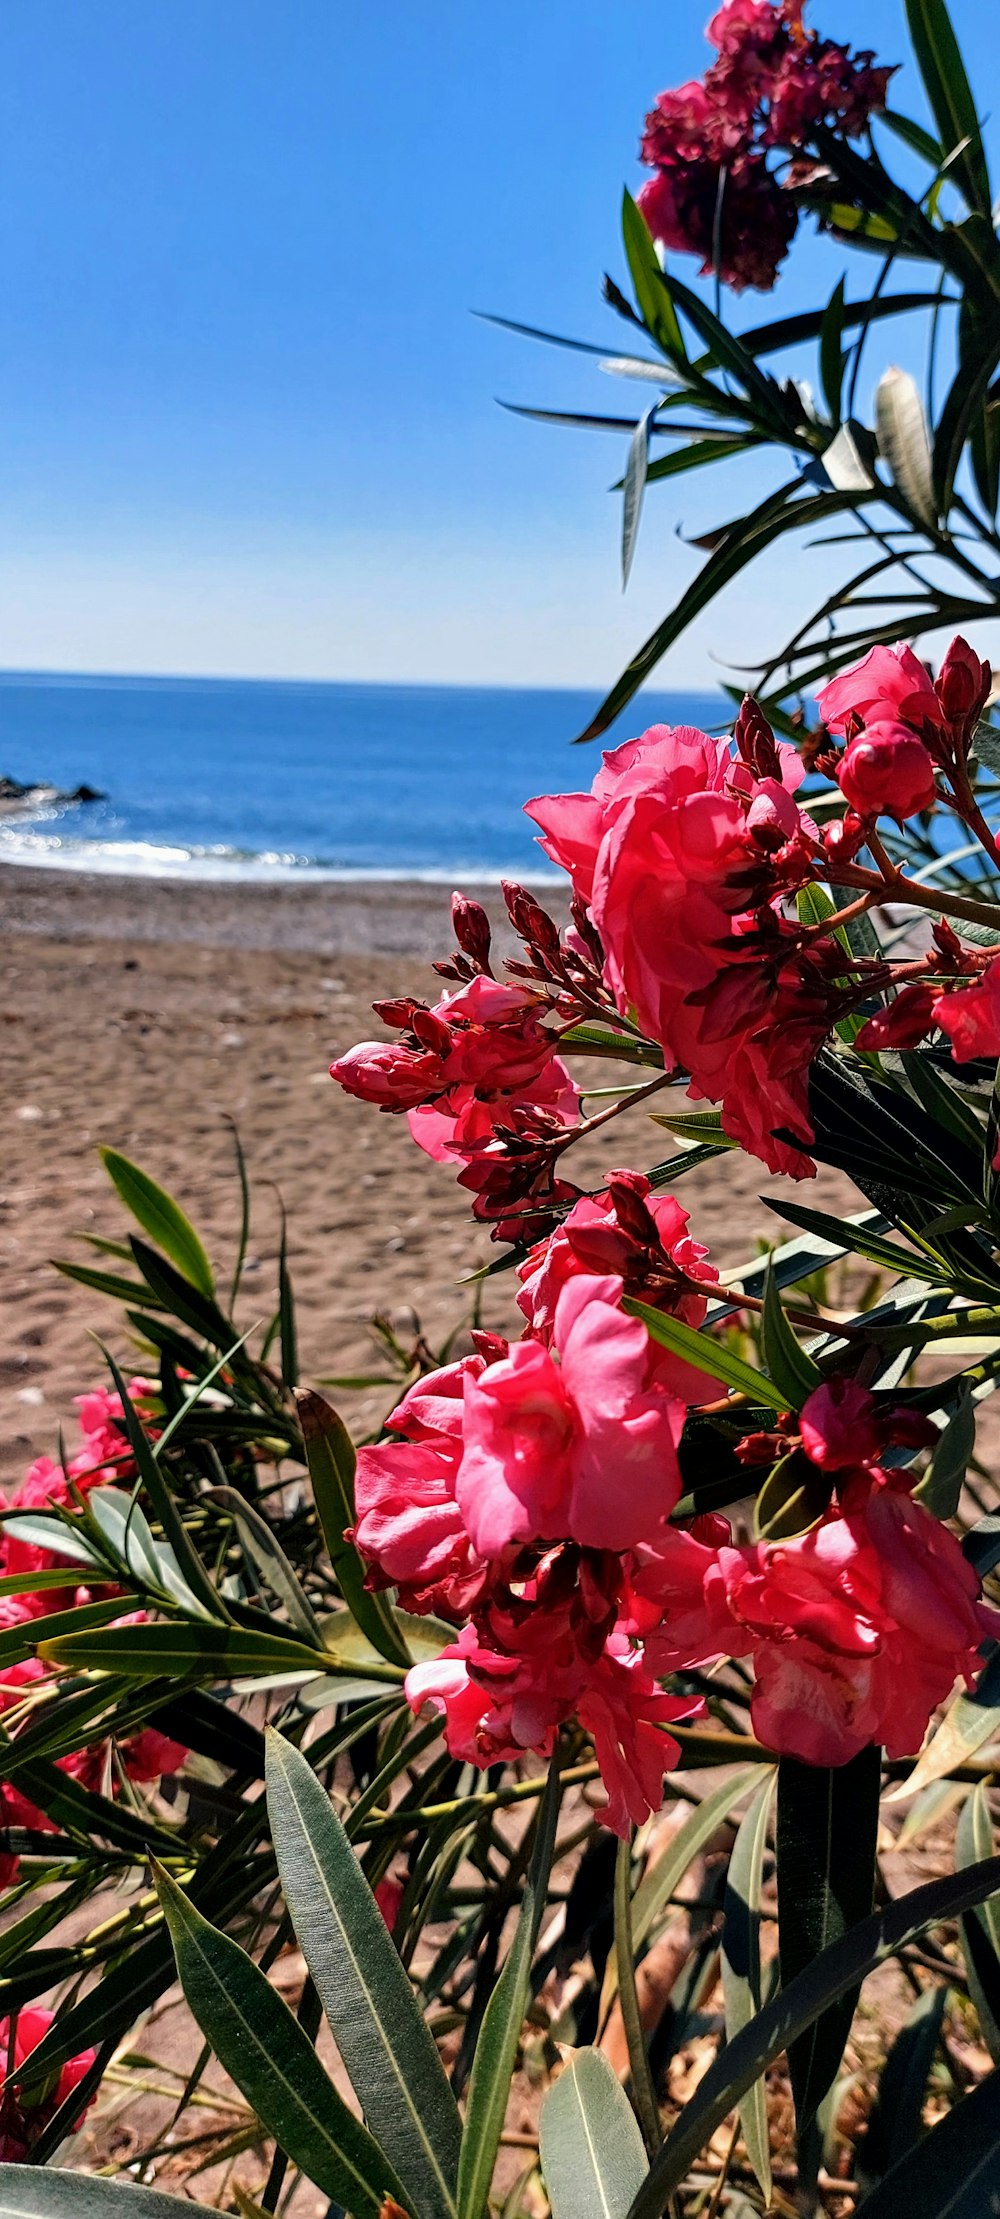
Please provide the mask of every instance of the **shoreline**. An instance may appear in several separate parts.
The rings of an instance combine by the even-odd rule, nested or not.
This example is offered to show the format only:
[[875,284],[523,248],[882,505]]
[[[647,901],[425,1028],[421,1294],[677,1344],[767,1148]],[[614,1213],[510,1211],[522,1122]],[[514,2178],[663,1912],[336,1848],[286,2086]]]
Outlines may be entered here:
[[[402,956],[418,959],[448,956],[452,945],[449,906],[452,883],[449,879],[367,878],[244,880],[224,884],[213,878],[159,877],[0,862],[0,935],[37,936],[68,942],[103,940],[268,952],[289,951],[326,956]],[[503,953],[513,949],[498,878],[464,878],[461,889],[480,899],[489,910]],[[569,908],[561,883],[545,881],[554,899],[552,909],[562,922]],[[535,886],[544,904],[547,892]]]

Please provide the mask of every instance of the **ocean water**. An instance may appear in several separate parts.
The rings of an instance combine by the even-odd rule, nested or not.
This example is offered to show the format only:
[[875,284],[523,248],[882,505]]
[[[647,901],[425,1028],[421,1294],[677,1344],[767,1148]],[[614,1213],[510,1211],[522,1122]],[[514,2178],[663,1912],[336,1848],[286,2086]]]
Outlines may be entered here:
[[[284,682],[77,678],[0,673],[0,774],[70,790],[84,781],[108,796],[99,803],[0,818],[0,860],[134,875],[237,879],[418,877],[443,881],[503,875],[542,880],[553,875],[521,810],[532,794],[588,787],[600,760],[597,747],[569,744],[596,707],[596,692]],[[614,745],[654,721],[720,727],[728,711],[721,694],[647,694],[621,719],[605,744]]]

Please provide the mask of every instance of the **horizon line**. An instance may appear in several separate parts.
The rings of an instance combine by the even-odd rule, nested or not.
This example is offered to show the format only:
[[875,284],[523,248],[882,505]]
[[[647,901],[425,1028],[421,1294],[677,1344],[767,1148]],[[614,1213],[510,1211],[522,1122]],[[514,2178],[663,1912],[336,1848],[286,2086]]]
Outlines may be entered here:
[[[61,667],[38,667],[0,664],[0,685],[13,681],[34,681],[88,685],[250,685],[271,686],[369,688],[387,691],[452,691],[468,693],[552,693],[582,695],[600,694],[600,687],[585,684],[571,685],[556,682],[472,681],[453,679],[425,679],[313,676],[290,674],[255,675],[238,672],[87,671]],[[690,684],[669,686],[642,685],[636,694],[657,693],[661,695],[726,696],[721,684]]]

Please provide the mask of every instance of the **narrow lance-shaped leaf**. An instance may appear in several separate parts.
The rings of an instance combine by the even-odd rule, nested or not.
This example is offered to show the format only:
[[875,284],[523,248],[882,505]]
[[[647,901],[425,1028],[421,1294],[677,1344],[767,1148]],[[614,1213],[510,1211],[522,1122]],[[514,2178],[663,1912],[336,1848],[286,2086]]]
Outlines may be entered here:
[[293,1629],[305,1640],[319,1647],[321,1638],[319,1626],[309,1601],[274,1533],[264,1517],[233,1488],[226,1486],[207,1490],[207,1498],[232,1515],[249,1557],[273,1593],[284,1604]]
[[648,2169],[642,2139],[631,2105],[604,2055],[594,2048],[582,2049],[561,2074],[543,2103],[539,2128],[541,2166],[553,2219],[624,2219]]
[[264,1974],[237,1944],[203,1918],[168,1874],[157,1871],[157,1885],[174,1948],[181,1985],[196,2022],[264,2127],[310,2181],[360,2219],[377,2219],[388,2194],[405,2209],[405,2195],[386,2155],[338,2094],[292,2012]]
[[[725,1914],[721,1964],[725,2009],[726,2037],[729,2042],[761,2010],[760,1905],[764,1853],[774,1776],[769,1771],[757,1791],[741,1824],[728,1869],[724,1906]],[[740,2105],[740,2119],[747,2153],[767,2204],[771,2195],[771,2169],[765,2084],[761,2078],[748,2092]]]
[[124,1424],[139,1476],[191,1593],[193,1605],[203,1610],[207,1618],[217,1621],[229,1615],[206,1570],[178,1511],[168,1485],[114,1359],[108,1354],[108,1364],[122,1404]]
[[967,1385],[960,1393],[957,1406],[937,1442],[927,1473],[914,1492],[932,1514],[943,1521],[956,1516],[969,1461],[974,1449],[976,1434],[976,1407],[971,1390]]
[[316,1509],[334,1574],[351,1615],[379,1653],[391,1662],[407,1668],[411,1659],[386,1597],[368,1592],[365,1586],[365,1568],[358,1551],[345,1534],[354,1522],[354,1495],[355,1449],[343,1421],[325,1398],[313,1389],[298,1393],[296,1402]]
[[927,2089],[927,2081],[940,2035],[944,2009],[949,1991],[944,1983],[926,1988],[918,1998],[895,2039],[884,2064],[860,2153],[860,2168],[864,2181],[881,2177],[921,2140],[923,2108]]
[[647,225],[631,195],[626,191],[623,196],[622,213],[623,241],[638,305],[649,334],[676,368],[686,368],[686,350],[670,291],[664,279]]
[[633,1298],[626,1298],[623,1305],[629,1314],[638,1317],[646,1327],[652,1339],[733,1389],[746,1395],[755,1403],[762,1403],[781,1411],[789,1409],[789,1399],[773,1380],[758,1372],[716,1338],[688,1326],[683,1322]]
[[481,2219],[487,2202],[503,2125],[516,2053],[529,1997],[531,1966],[546,1896],[560,1803],[558,1751],[554,1754],[539,1810],[535,1843],[515,1933],[503,1970],[486,2007],[471,2071],[458,2178],[458,2219]]
[[[696,1804],[671,1837],[669,1843],[644,1876],[632,1901],[632,1937],[635,1950],[642,1946],[690,1865],[724,1824],[733,1808],[759,1778],[760,1768],[756,1764],[740,1770]],[[618,1989],[614,1952],[610,1953],[601,1995],[598,2025],[603,2025]]]
[[[994,1901],[966,1913],[960,1922],[969,1988],[984,2039],[995,2066],[1000,2065],[1000,1916]],[[992,1855],[994,1846],[993,1829],[985,1788],[980,1781],[966,1800],[959,1815],[955,1841],[955,1867],[959,1871]]]
[[306,1758],[272,1729],[267,1736],[267,1789],[269,1818],[289,1914],[356,2095],[421,2212],[452,2219],[461,2135],[459,2116],[435,2045],[412,1992],[409,1979],[343,1827]]
[[130,2185],[126,2192],[116,2180],[45,2167],[35,2169],[22,2163],[0,2165],[0,2219],[126,2219],[134,2211],[135,2219],[189,2219],[193,2213],[211,2219],[209,2207],[144,2187]]
[[870,1972],[936,1922],[952,1919],[1000,1891],[1000,1857],[960,1874],[945,1876],[894,1900],[847,1933],[778,1993],[714,2060],[674,2126],[633,2203],[626,2219],[661,2219],[669,2194],[685,2177],[697,2154],[757,2077],[830,2006],[853,1989]]
[[906,18],[918,65],[937,128],[945,163],[954,154],[947,172],[960,186],[971,208],[992,222],[992,194],[976,106],[945,0],[906,0]]
[[769,1374],[784,1397],[788,1408],[797,1411],[808,1397],[822,1383],[822,1374],[814,1359],[801,1347],[781,1305],[773,1272],[769,1269],[765,1284],[761,1339],[764,1358]]
[[171,1260],[190,1283],[209,1299],[214,1298],[214,1279],[209,1261],[199,1236],[173,1197],[130,1160],[112,1148],[104,1147],[99,1151],[106,1169],[122,1201],[145,1233]]
[[[780,1948],[783,1986],[870,1913],[873,1895],[881,1765],[881,1750],[869,1747],[843,1766],[823,1767],[783,1757],[778,1770],[777,1867]],[[848,1994],[815,2019],[807,2034],[789,2045],[789,2062],[800,2138],[835,2078],[855,2007],[855,1995]]]
[[997,2208],[996,2185],[1000,2151],[1000,2073],[994,2071],[890,2171],[863,2202],[864,2219],[947,2219],[991,2219]]

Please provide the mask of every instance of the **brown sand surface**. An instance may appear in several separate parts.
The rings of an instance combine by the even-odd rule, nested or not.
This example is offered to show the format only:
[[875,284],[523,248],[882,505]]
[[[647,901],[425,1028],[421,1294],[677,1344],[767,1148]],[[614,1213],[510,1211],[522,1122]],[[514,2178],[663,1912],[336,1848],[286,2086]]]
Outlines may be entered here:
[[[229,1120],[237,1121],[255,1190],[252,1235],[238,1321],[244,1329],[274,1310],[280,1192],[287,1210],[291,1267],[299,1314],[304,1376],[325,1377],[372,1368],[371,1314],[379,1308],[405,1323],[414,1311],[433,1347],[469,1315],[471,1291],[460,1278],[497,1253],[450,1174],[413,1146],[404,1121],[347,1098],[326,1076],[331,1056],[381,1029],[370,1013],[371,1000],[404,990],[435,996],[430,957],[451,949],[446,888],[405,883],[233,886],[90,876],[8,867],[0,872],[4,1138],[0,1191],[0,1381],[4,1404],[0,1480],[10,1485],[35,1453],[55,1450],[59,1424],[72,1421],[72,1397],[103,1372],[94,1333],[129,1355],[120,1310],[54,1273],[50,1257],[99,1262],[78,1238],[81,1231],[122,1238],[126,1222],[96,1152],[100,1142],[122,1149],[176,1194],[199,1228],[223,1280],[238,1237],[239,1201]],[[759,1199],[796,1191],[735,1154],[691,1174],[681,1189],[696,1231],[723,1266],[734,1266],[781,1227]],[[622,1161],[647,1167],[670,1151],[664,1134],[638,1109],[576,1151],[573,1175],[586,1185]],[[821,1206],[859,1206],[850,1182],[824,1173],[804,1191]],[[484,1287],[483,1322],[500,1326],[511,1318],[511,1279],[504,1275]],[[349,1417],[375,1417],[379,1395],[345,1405]],[[503,911],[495,888],[479,890],[495,917]],[[593,1065],[594,1083],[608,1083],[612,1070]]]

